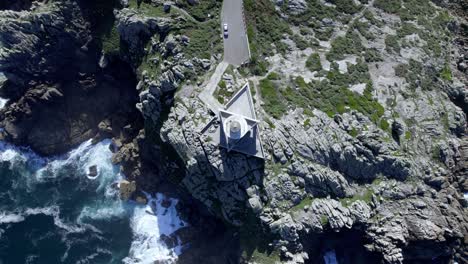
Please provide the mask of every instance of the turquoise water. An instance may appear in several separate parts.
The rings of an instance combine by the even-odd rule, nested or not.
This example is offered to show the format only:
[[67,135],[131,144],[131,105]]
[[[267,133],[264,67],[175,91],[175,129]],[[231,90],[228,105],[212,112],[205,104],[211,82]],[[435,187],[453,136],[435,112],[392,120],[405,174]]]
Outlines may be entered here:
[[[162,233],[168,235],[186,224],[179,219],[175,207],[177,200],[171,198],[171,206],[165,209],[161,205],[162,199],[170,199],[155,193],[154,198],[147,194],[152,206],[120,201],[118,197],[118,181],[124,177],[119,174],[118,167],[111,164],[110,140],[106,140],[94,145],[89,140],[63,156],[48,159],[40,157],[27,149],[22,149],[0,142],[0,263],[152,263],[157,260],[174,261],[182,247],[169,248],[159,240]],[[97,165],[99,174],[96,178],[87,177],[87,171],[90,165]]]

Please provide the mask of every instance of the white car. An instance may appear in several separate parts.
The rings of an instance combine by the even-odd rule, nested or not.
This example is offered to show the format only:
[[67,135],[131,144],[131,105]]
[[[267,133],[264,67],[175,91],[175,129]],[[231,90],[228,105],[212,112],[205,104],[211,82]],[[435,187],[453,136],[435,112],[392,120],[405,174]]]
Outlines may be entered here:
[[228,36],[228,25],[229,24],[225,23],[223,25],[223,33],[225,38],[229,37]]

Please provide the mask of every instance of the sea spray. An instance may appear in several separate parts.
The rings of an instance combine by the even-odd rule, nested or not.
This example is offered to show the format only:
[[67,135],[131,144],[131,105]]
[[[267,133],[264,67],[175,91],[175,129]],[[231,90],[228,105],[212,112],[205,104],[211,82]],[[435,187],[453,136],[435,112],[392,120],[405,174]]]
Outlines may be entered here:
[[[166,197],[161,194],[157,194],[154,198],[149,195],[147,197],[149,201],[147,205],[143,206],[136,206],[131,220],[131,224],[134,236],[134,240],[131,245],[129,256],[124,259],[124,263],[132,263],[149,264],[158,261],[164,261],[164,263],[172,263],[176,261],[177,257],[181,250],[180,244],[170,250],[160,239],[162,235],[170,235],[182,227],[186,226],[186,223],[179,218],[176,209],[177,200]],[[165,208],[162,204],[165,199],[170,205]]]
[[[182,247],[168,248],[160,238],[161,234],[168,235],[187,224],[180,220],[175,207],[177,200],[165,197],[161,194],[156,194],[154,198],[148,195],[149,204],[155,204],[154,209],[149,205],[139,205],[134,202],[125,202],[121,201],[114,183],[124,178],[119,172],[119,168],[111,163],[110,139],[94,144],[88,141],[64,155],[48,158],[41,157],[29,149],[14,146],[0,141],[0,197],[2,201],[0,207],[0,263],[24,263],[28,262],[57,263],[61,262],[70,263],[122,263],[123,258],[128,263],[152,263],[158,260],[164,260],[169,263],[175,261]],[[95,179],[88,179],[87,174],[90,166],[96,166],[98,173]],[[170,206],[166,208],[160,203],[165,199],[170,201]]]

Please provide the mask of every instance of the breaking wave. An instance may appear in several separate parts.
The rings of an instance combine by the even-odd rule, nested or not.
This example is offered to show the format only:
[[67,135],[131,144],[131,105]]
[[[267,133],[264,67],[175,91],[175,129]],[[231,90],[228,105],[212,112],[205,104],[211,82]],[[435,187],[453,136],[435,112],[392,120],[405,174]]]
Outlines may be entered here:
[[[133,202],[122,202],[118,196],[117,182],[124,178],[119,172],[119,168],[111,163],[110,139],[94,144],[88,140],[67,154],[50,158],[41,157],[29,149],[14,146],[0,141],[0,243],[0,263],[123,263],[153,263],[159,260],[171,263],[175,261],[182,247],[176,243],[169,247],[161,239],[161,235],[169,235],[186,224],[180,220],[175,207],[177,200],[165,197],[161,194],[156,194],[153,199],[148,193],[149,205],[139,205]],[[90,167],[95,167],[95,174],[89,175]]]

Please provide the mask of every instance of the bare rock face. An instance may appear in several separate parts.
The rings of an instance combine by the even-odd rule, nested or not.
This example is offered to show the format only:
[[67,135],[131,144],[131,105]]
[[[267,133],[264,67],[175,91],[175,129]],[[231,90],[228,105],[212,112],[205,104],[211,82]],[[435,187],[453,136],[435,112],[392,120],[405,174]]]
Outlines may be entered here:
[[133,194],[136,190],[136,185],[135,181],[131,181],[123,180],[119,183],[120,196],[122,200],[129,200],[132,196]]
[[112,66],[104,69],[99,67],[100,52],[96,41],[92,37],[92,29],[89,22],[84,17],[82,11],[75,2],[40,4],[32,10],[19,12],[7,11],[0,12],[0,55],[0,70],[7,78],[0,90],[1,97],[10,99],[9,105],[1,111],[5,139],[20,145],[27,145],[41,154],[49,155],[61,153],[96,135],[100,131],[98,125],[104,119],[108,120],[107,132],[112,131],[111,135],[118,134],[119,130],[127,124],[141,120],[134,106],[138,98],[134,89],[135,79],[130,68],[118,60],[113,62]]

